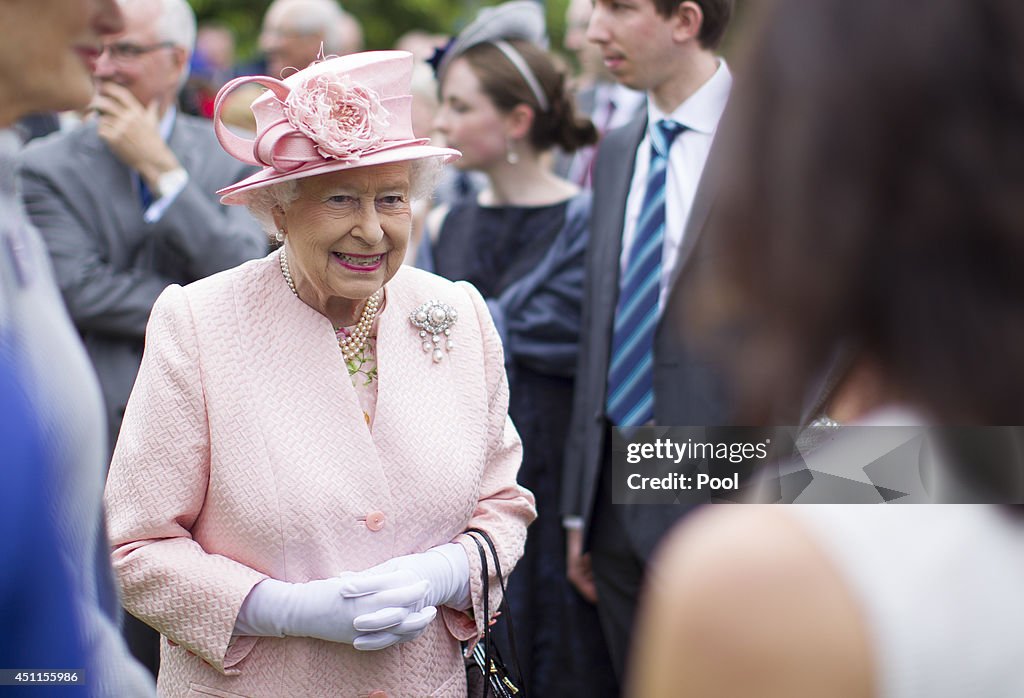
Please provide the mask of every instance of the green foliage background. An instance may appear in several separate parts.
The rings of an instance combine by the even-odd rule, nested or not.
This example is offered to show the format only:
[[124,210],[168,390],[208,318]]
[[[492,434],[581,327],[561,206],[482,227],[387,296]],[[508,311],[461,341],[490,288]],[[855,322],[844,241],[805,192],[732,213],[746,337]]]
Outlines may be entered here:
[[[429,32],[449,35],[454,33],[474,17],[480,7],[498,3],[494,0],[344,0],[343,7],[363,23],[367,49],[384,49],[392,47],[396,39],[409,30],[418,29]],[[213,20],[225,24],[235,32],[237,43],[237,53],[240,60],[251,59],[257,55],[256,42],[262,17],[271,0],[189,0],[200,22]],[[548,0],[546,7],[552,47],[560,47],[564,29],[564,16],[568,0]]]
[[[503,0],[343,0],[342,6],[357,17],[363,24],[367,49],[390,49],[399,37],[408,31],[415,29],[451,36],[471,20],[481,7],[498,4]],[[242,63],[258,56],[257,40],[262,17],[271,0],[189,0],[200,22],[217,21],[230,27],[236,34],[238,60]],[[544,0],[551,48],[557,52],[561,50],[565,27],[565,13],[569,0]],[[734,52],[741,32],[742,20],[748,16],[749,0],[736,0],[736,14],[723,47],[724,53],[728,56]]]

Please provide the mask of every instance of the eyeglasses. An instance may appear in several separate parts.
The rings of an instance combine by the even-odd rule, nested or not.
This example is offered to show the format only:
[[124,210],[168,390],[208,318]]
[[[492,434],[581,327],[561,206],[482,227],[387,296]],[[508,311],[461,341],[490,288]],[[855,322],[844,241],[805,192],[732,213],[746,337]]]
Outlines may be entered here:
[[171,48],[176,46],[175,42],[167,41],[157,43],[146,46],[142,46],[131,43],[114,43],[104,45],[101,54],[106,53],[108,57],[111,61],[122,63],[129,63],[136,60],[143,55],[162,48]]

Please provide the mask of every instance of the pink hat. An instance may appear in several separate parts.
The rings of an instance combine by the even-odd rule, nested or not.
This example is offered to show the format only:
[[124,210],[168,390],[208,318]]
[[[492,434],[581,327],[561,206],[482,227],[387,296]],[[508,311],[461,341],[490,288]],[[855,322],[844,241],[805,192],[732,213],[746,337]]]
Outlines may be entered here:
[[[217,192],[223,204],[244,204],[249,191],[277,183],[346,169],[440,156],[447,163],[462,155],[456,150],[431,146],[427,138],[417,139],[411,130],[411,94],[412,54],[404,51],[375,51],[352,54],[316,62],[283,80],[260,76],[247,76],[234,79],[223,86],[216,97],[214,120],[215,132],[221,144],[230,155],[246,163],[263,166],[262,171]],[[220,118],[226,96],[239,86],[252,82],[270,89],[251,104],[257,123],[255,139],[245,139],[229,131]]]

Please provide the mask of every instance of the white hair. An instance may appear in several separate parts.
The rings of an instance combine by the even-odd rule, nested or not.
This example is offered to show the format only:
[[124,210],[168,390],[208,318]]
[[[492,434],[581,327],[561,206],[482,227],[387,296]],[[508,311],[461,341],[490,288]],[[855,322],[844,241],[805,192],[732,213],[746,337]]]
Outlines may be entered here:
[[190,75],[191,63],[191,57],[194,51],[197,31],[197,24],[194,12],[186,0],[160,0],[161,10],[157,25],[159,35],[166,41],[172,41],[175,45],[185,49],[186,55],[181,75],[179,79],[179,90],[184,87]]
[[342,24],[346,14],[334,0],[275,0],[282,7],[281,12],[287,16],[289,29],[300,34],[321,36],[324,46],[324,53],[328,55],[340,53],[343,49],[344,39],[341,32]]
[[[298,184],[299,180],[290,180],[255,189],[247,194],[244,203],[248,210],[262,226],[268,237],[273,237],[278,231],[272,212],[276,206],[286,211],[299,195]],[[445,161],[444,156],[432,156],[411,161],[410,174],[410,201],[428,198],[433,192],[442,174]]]
[[159,34],[163,40],[174,42],[178,46],[185,48],[189,56],[193,53],[197,32],[195,15],[190,5],[184,0],[159,0],[161,5],[161,11],[157,26]]
[[[188,79],[190,70],[190,59],[194,51],[197,29],[197,24],[194,12],[186,0],[155,0],[159,8],[159,12],[156,21],[156,31],[160,40],[171,42],[176,46],[184,49],[186,53],[182,75],[179,80],[179,89],[184,86]],[[124,7],[136,0],[118,0],[119,6]]]
[[[168,41],[185,49],[190,57],[194,49],[197,31],[195,14],[186,0],[153,0],[158,4],[159,12],[156,22],[157,34],[162,41]],[[117,0],[120,7],[125,7],[141,0]]]

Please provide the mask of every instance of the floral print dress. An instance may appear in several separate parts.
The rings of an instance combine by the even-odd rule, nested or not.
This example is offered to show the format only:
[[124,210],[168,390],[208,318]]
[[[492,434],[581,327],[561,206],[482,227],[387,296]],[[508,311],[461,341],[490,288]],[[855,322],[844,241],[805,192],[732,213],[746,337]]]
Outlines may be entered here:
[[[374,320],[367,342],[352,359],[345,362],[346,367],[361,407],[367,427],[372,430],[372,426],[377,398],[378,376],[376,354],[376,348],[379,320],[380,314]],[[355,326],[334,329],[339,340],[350,335]]]

